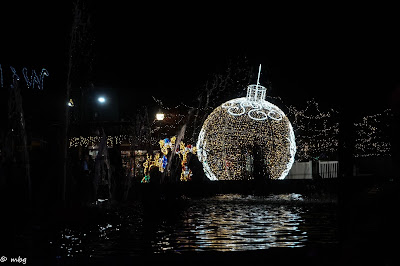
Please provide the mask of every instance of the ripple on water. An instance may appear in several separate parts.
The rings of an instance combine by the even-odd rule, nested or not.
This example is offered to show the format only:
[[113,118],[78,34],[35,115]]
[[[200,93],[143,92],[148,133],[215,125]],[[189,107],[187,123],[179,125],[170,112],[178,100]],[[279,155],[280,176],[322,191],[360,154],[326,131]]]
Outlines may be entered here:
[[118,254],[135,255],[150,251],[156,253],[202,251],[238,251],[264,249],[275,247],[302,247],[308,244],[330,242],[335,242],[336,225],[334,212],[318,209],[319,213],[314,213],[308,206],[299,204],[290,204],[294,202],[299,202],[303,200],[301,195],[292,193],[262,197],[247,195],[232,194],[188,200],[186,206],[171,218],[146,218],[138,208],[128,209],[123,212],[119,211],[116,219],[114,217],[102,224],[94,225],[88,228],[64,228],[61,232],[60,246],[64,251],[66,255],[86,254],[92,256],[104,256],[108,254]]

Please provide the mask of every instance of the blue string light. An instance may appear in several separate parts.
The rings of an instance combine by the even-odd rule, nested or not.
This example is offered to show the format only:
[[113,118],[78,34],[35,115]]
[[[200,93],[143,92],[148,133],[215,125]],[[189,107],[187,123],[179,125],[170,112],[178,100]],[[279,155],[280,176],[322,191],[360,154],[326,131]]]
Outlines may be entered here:
[[[22,67],[22,72],[23,76],[28,88],[35,88],[36,84],[39,90],[43,90],[44,86],[43,84],[44,78],[45,76],[49,76],[49,73],[47,69],[43,68],[42,69],[39,76],[35,70],[32,70],[31,75],[32,76],[28,77],[28,70],[25,66],[23,69]],[[15,82],[20,80],[20,78],[16,70],[13,66],[9,66],[12,73],[12,81],[10,87],[13,88]],[[0,63],[0,87],[4,87],[4,81],[2,65]]]
[[48,71],[44,68],[42,70],[39,78],[35,70],[32,70],[32,73],[30,79],[28,77],[27,73],[28,71],[26,67],[25,66],[22,70],[24,77],[28,87],[29,89],[32,85],[32,88],[34,88],[36,83],[38,87],[38,89],[42,90],[43,88],[43,82],[44,76],[49,76],[49,75]]
[[10,68],[13,73],[12,79],[14,83],[15,80],[19,81],[18,80],[20,79],[16,72],[15,68],[11,66],[10,67]]
[[[35,71],[33,69],[30,81],[27,76],[27,69],[25,66],[22,70],[22,72],[23,74],[28,87],[29,88],[31,87],[32,83],[36,82],[35,81],[35,77],[37,80],[38,79]],[[34,74],[35,76],[34,78]]]

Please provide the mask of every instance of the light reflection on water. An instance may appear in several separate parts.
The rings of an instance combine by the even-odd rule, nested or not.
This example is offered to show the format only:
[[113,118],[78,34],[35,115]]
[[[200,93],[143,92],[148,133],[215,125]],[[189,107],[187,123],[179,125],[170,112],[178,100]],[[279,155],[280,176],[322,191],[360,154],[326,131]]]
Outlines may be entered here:
[[[164,235],[165,231],[159,235],[160,239],[154,247],[161,251],[172,250],[181,251],[199,251],[203,250],[224,251],[235,251],[244,250],[267,249],[271,247],[302,247],[307,239],[307,232],[300,230],[299,226],[303,221],[301,214],[305,211],[300,207],[296,206],[269,204],[272,200],[289,200],[284,197],[274,196],[276,198],[259,198],[251,196],[231,195],[221,195],[208,199],[195,200],[182,216],[181,222],[172,227],[171,234]],[[297,200],[301,200],[298,194],[292,194]]]
[[[61,233],[60,247],[64,249],[61,253],[67,256],[85,255],[92,256],[104,256],[112,254],[137,255],[146,252],[160,253],[173,252],[204,251],[237,251],[263,249],[274,247],[302,247],[309,244],[316,243],[335,242],[335,231],[334,214],[328,212],[321,215],[310,212],[308,204],[302,204],[302,196],[298,194],[287,194],[273,195],[266,197],[231,194],[206,198],[192,199],[187,200],[183,208],[165,217],[146,217],[139,206],[123,211],[119,211],[112,214],[113,218],[108,221],[86,228],[65,228]],[[318,239],[322,232],[324,238]]]

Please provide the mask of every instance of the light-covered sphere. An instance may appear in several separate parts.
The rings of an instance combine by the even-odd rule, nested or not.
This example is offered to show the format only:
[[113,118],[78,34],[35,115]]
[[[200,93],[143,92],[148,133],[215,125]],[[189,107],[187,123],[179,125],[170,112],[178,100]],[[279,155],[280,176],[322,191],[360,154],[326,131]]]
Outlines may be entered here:
[[233,180],[254,179],[254,168],[262,169],[263,178],[278,179],[284,179],[288,173],[293,163],[296,150],[294,133],[290,122],[284,113],[275,105],[265,100],[266,88],[259,85],[249,85],[247,91],[247,97],[233,99],[216,108],[206,119],[200,132],[197,144],[197,155],[203,166],[206,176],[211,180]]

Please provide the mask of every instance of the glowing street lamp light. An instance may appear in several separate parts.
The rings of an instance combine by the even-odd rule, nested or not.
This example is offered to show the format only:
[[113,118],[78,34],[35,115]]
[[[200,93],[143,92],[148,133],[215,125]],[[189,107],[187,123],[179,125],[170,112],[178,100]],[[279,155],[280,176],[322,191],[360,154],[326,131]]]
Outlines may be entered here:
[[159,121],[163,120],[164,118],[164,114],[162,113],[157,113],[156,115],[156,119]]
[[97,99],[99,103],[105,103],[106,102],[106,98],[102,96],[99,96],[101,97],[97,97],[99,98]]

